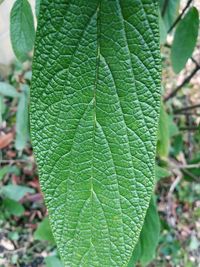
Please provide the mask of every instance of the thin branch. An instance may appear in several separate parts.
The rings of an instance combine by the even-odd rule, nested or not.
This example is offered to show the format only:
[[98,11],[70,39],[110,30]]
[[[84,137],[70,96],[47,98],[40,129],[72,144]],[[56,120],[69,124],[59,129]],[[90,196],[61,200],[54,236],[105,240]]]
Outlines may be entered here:
[[168,101],[169,99],[174,97],[179,91],[180,89],[188,83],[190,82],[190,81],[200,69],[200,65],[198,64],[191,73],[191,74],[186,77],[183,82],[174,89],[168,96],[164,98],[164,102]]
[[187,127],[180,127],[179,130],[182,131],[198,131],[200,128],[197,126],[189,126]]
[[187,4],[186,5],[180,14],[176,19],[170,28],[169,27],[168,33],[170,33],[175,27],[182,18],[188,8],[192,2],[194,0],[188,0]]
[[172,169],[178,169],[176,170],[180,169],[178,170],[185,169],[189,169],[200,168],[200,163],[196,163],[198,164],[185,164],[179,165],[181,164],[174,165],[176,164],[171,164]]
[[196,104],[196,105],[189,106],[174,110],[174,114],[180,113],[184,113],[186,111],[198,108],[200,108],[200,104]]
[[173,171],[176,178],[175,179],[171,185],[169,191],[167,195],[167,204],[166,206],[167,220],[170,225],[175,227],[176,225],[176,211],[173,207],[173,194],[177,186],[180,182],[183,176],[179,169],[174,169]]

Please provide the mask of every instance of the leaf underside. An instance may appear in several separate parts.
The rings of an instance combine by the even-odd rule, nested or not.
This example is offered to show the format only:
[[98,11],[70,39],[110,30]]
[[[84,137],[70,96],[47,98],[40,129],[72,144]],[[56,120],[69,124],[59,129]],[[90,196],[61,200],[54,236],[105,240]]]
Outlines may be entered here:
[[160,69],[157,6],[153,0],[48,0],[41,1],[38,30],[36,40],[31,97],[31,121],[32,139],[39,170],[41,184],[50,216],[50,221],[60,254],[66,266],[107,267],[114,267],[127,266],[130,256],[138,239],[153,188],[156,139],[160,92]]

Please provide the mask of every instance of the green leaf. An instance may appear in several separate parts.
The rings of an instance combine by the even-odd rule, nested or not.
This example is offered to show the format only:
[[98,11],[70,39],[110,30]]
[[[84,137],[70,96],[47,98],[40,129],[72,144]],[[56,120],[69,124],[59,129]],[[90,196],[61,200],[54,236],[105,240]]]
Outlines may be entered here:
[[27,85],[23,85],[22,87],[22,91],[19,101],[17,109],[16,122],[16,135],[15,146],[17,150],[21,151],[24,149],[29,138],[29,117],[28,113],[29,95],[29,88]]
[[50,221],[59,251],[66,266],[85,266],[89,267],[108,266],[117,267],[126,266],[139,236],[150,199],[154,181],[155,153],[160,92],[160,67],[158,17],[156,1],[109,0],[94,0],[90,1],[82,0],[52,2],[47,0],[41,2],[39,23],[35,47],[35,57],[33,65],[33,75],[31,95],[31,127],[33,146],[39,169],[41,186],[44,193],[50,217]]
[[168,117],[169,132],[169,134],[170,138],[175,136],[179,134],[179,130],[177,125],[174,121],[173,116],[169,114]]
[[28,0],[16,0],[13,6],[11,11],[10,22],[10,27],[11,41],[14,53],[19,60],[23,62],[28,59],[28,54],[33,48],[34,41],[35,37],[35,33],[33,16],[30,4],[29,4]]
[[19,169],[15,166],[10,166],[9,165],[2,167],[0,170],[0,180],[2,180],[6,174],[15,173],[13,174],[19,175],[20,173]]
[[162,179],[163,178],[169,177],[171,175],[169,171],[164,168],[157,165],[156,166],[155,170],[156,176],[156,180],[158,181]]
[[0,94],[4,96],[15,98],[20,96],[20,92],[19,94],[14,87],[9,84],[2,82],[0,82]]
[[36,0],[35,5],[35,11],[36,17],[38,20],[39,15],[40,7],[41,0]]
[[[52,231],[50,226],[48,217],[46,217],[38,226],[37,230],[35,231],[34,236],[35,240],[49,241],[51,243],[55,243],[53,236]],[[57,266],[56,264],[55,266]]]
[[194,7],[192,7],[187,13],[184,18],[180,21],[177,27],[174,38],[171,51],[171,55],[172,65],[175,72],[178,73],[182,70],[187,62],[187,61],[192,55],[194,49],[196,45],[198,35],[199,23],[199,14],[198,10]]
[[163,18],[162,19],[161,15],[159,11],[159,23],[160,37],[160,44],[164,44],[166,41],[167,35],[167,31]]
[[179,11],[180,4],[180,0],[167,0],[169,1],[164,0],[160,0],[161,4],[161,11],[163,11],[164,5],[167,4],[164,15],[163,19],[165,24],[166,30],[168,31],[174,22],[179,13],[178,11]]
[[170,142],[169,124],[169,120],[168,115],[166,112],[163,104],[161,104],[160,114],[158,132],[158,138],[157,149],[157,153],[162,157],[167,157],[169,152]]
[[24,197],[27,193],[33,193],[36,191],[33,189],[25,186],[15,185],[9,184],[11,185],[6,185],[1,187],[0,192],[4,197],[9,198],[13,200],[18,201]]
[[46,267],[64,267],[64,266],[59,259],[55,256],[49,256],[45,258]]
[[12,215],[19,216],[23,215],[23,214],[25,210],[23,206],[24,205],[22,205],[18,202],[12,199],[9,199],[7,198],[3,200],[3,204],[5,209]]
[[158,244],[160,231],[160,221],[155,202],[154,198],[152,198],[146,215],[145,220],[140,236],[139,241],[134,251],[130,261],[128,267],[133,267],[135,263],[139,260],[139,262],[143,265],[141,266],[145,266],[153,260],[155,256],[156,249]]

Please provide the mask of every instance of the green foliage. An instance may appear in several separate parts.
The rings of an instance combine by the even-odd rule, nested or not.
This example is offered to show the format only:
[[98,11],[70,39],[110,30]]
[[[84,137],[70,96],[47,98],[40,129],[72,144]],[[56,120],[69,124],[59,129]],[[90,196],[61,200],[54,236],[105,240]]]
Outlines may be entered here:
[[168,115],[165,110],[165,108],[163,104],[161,104],[160,115],[159,120],[158,135],[157,152],[159,155],[159,156],[167,158],[166,157],[168,156],[170,143],[169,123],[169,120]]
[[158,181],[163,178],[169,177],[171,174],[168,170],[164,168],[157,165],[155,170],[156,176],[156,180]]
[[33,48],[35,36],[34,22],[31,7],[28,1],[29,0],[16,0],[12,8],[10,19],[10,28],[11,40],[12,46],[16,56],[20,61],[24,62],[28,58],[28,54]]
[[2,186],[0,189],[0,194],[4,197],[11,199],[15,201],[19,201],[21,199],[28,193],[32,193],[36,192],[32,188],[24,186],[16,185],[9,184],[9,185]]
[[55,243],[52,233],[51,228],[50,226],[48,217],[46,217],[38,226],[38,227],[34,234],[34,238],[37,240],[42,240],[47,241],[54,244]]
[[[140,231],[153,178],[154,169],[152,160],[149,165],[149,158],[153,158],[152,148],[150,144],[154,137],[156,127],[151,127],[152,120],[158,118],[150,110],[157,106],[158,94],[155,103],[149,91],[155,91],[153,79],[158,86],[154,68],[158,61],[158,49],[152,41],[151,24],[158,44],[158,38],[154,24],[156,7],[152,12],[152,3],[147,5],[145,1],[134,1],[130,0],[114,1],[101,0],[101,7],[94,8],[98,1],[75,0],[71,6],[71,1],[46,1],[35,0],[35,13],[38,19],[41,1],[42,8],[33,74],[33,84],[34,127],[35,151],[38,161],[43,190],[45,194],[58,247],[67,265],[80,266],[78,260],[82,257],[81,266],[125,266]],[[173,175],[170,163],[187,161],[187,164],[199,164],[199,156],[188,158],[185,152],[188,141],[183,132],[179,131],[180,124],[184,126],[184,120],[179,114],[175,117],[173,113],[174,106],[180,108],[185,95],[181,93],[181,98],[172,103],[162,104],[159,125],[155,174],[158,185],[154,187],[162,190],[157,194],[162,207],[171,179],[162,179]],[[163,50],[171,49],[171,56],[175,73],[183,69],[195,46],[199,23],[196,8],[187,8],[182,20],[170,29],[179,14],[180,0],[167,1],[160,0],[159,22],[160,32],[160,43]],[[4,119],[11,116],[10,121],[6,122],[13,127],[16,120],[16,133],[15,148],[19,151],[18,156],[23,157],[29,150],[27,143],[29,136],[28,108],[29,102],[29,89],[27,85],[21,85],[21,79],[30,84],[32,74],[30,66],[25,70],[27,64],[23,64],[18,61],[13,77],[8,78],[12,85],[0,81],[0,115]],[[1,207],[5,216],[1,214],[0,221],[7,219],[13,220],[11,225],[18,223],[18,218],[12,216],[22,216],[25,210],[40,208],[41,203],[27,203],[23,206],[19,201],[28,193],[34,193],[33,189],[10,184],[10,174],[20,175],[24,171],[18,167],[6,165],[0,169],[1,192]],[[11,25],[12,44],[17,58],[23,62],[30,57],[34,39],[34,28],[32,11],[27,0],[17,0],[12,10]],[[160,229],[159,220],[155,204],[152,199],[140,236],[128,266],[146,266],[154,258]],[[193,266],[180,240],[176,240],[175,230],[168,225],[163,211],[161,218],[163,228],[155,266],[165,266],[171,261],[177,266]],[[177,205],[179,200],[184,209],[178,205],[176,209],[177,214],[191,206],[198,200],[199,185],[193,182],[198,181],[200,173],[199,168],[179,169],[183,178],[173,194]],[[37,245],[45,244],[48,255],[54,255],[55,244],[48,218],[39,224],[34,234]],[[50,256],[44,259],[47,267],[59,267],[63,266],[58,256]],[[193,234],[187,244],[190,252],[198,249],[198,241]],[[12,232],[7,235],[10,240],[18,240],[22,233]],[[21,255],[14,255],[10,263],[21,265]],[[168,53],[163,52],[163,63],[169,65]],[[13,114],[13,110],[9,113],[8,105],[17,109],[17,115]],[[194,221],[198,220],[200,212],[197,208]],[[25,221],[29,218],[25,216],[19,219]],[[199,138],[195,132],[196,143]],[[140,204],[145,207],[141,212]]]
[[160,0],[161,13],[165,13],[163,14],[163,18],[165,25],[167,31],[168,31],[174,22],[178,14],[178,12],[180,4],[180,0],[171,0],[167,1],[163,0]]
[[45,258],[46,267],[64,267],[64,266],[59,259],[55,256],[50,256]]
[[1,168],[0,171],[0,180],[2,180],[6,174],[14,173],[14,174],[18,175],[20,174],[19,169],[15,166],[11,166],[7,165],[7,166]]
[[21,151],[24,149],[29,138],[29,117],[28,113],[29,97],[29,88],[27,85],[23,85],[21,88],[22,91],[20,95],[18,107],[16,117],[16,135],[15,146],[17,150]]
[[146,266],[150,261],[152,261],[155,256],[156,248],[158,243],[160,230],[160,222],[155,202],[154,198],[152,197],[145,219],[145,220],[140,236],[139,241],[136,246],[130,261],[128,267],[134,267],[136,262],[138,261],[140,262],[142,266]]
[[192,7],[187,13],[185,16],[179,23],[176,30],[172,47],[171,53],[172,65],[175,72],[178,73],[183,69],[187,61],[192,55],[194,49],[196,45],[198,35],[199,23],[199,14],[198,10],[194,7]]
[[153,188],[154,180],[156,133],[159,109],[160,87],[160,75],[159,41],[157,19],[157,8],[154,1],[149,1],[148,7],[140,1],[133,2],[129,0],[117,1],[86,1],[76,0],[72,3],[64,0],[60,3],[52,5],[51,1],[45,1],[41,3],[37,37],[35,45],[35,59],[33,65],[33,75],[31,95],[31,118],[32,140],[39,169],[41,184],[46,200],[54,235],[60,252],[66,266],[125,266],[138,239]]
[[18,93],[14,87],[7,83],[1,82],[0,83],[0,94],[4,96],[15,98],[20,97],[20,93]]
[[8,212],[12,215],[19,216],[23,215],[23,214],[25,210],[23,206],[23,205],[16,201],[12,199],[7,198],[3,200],[3,205],[7,212]]
[[40,9],[40,4],[41,0],[36,0],[35,5],[35,13],[37,18],[38,18]]

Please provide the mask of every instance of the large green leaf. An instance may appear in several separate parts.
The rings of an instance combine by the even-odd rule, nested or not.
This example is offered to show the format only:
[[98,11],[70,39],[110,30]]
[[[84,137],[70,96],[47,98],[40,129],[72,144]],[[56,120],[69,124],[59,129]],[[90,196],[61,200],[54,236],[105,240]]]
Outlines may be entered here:
[[174,40],[172,46],[171,53],[172,65],[175,72],[178,73],[183,69],[189,57],[191,57],[197,41],[199,25],[199,14],[198,10],[194,7],[192,7],[187,13],[183,19],[182,19],[177,27],[175,34]]
[[66,266],[109,267],[115,267],[126,266],[136,243],[138,239],[153,188],[160,91],[160,69],[158,19],[156,1],[150,0],[72,0],[51,1],[43,0],[41,4],[33,68],[33,77],[31,95],[31,119],[32,139],[39,170],[41,185],[49,212],[52,229],[62,258]]
[[10,21],[10,27],[11,41],[14,52],[16,56],[19,60],[23,62],[24,61],[28,58],[28,53],[32,50],[34,42],[35,37],[35,33],[33,16],[30,4],[29,4],[28,0],[16,0],[14,4],[11,12]]

